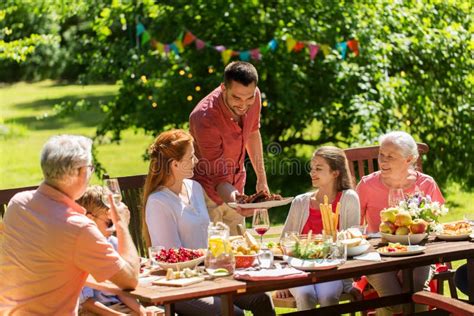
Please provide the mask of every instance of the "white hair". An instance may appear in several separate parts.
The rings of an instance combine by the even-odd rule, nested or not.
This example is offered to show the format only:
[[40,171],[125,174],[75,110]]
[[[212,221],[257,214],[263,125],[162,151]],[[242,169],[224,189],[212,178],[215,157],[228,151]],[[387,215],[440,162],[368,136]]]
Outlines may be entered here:
[[419,156],[418,147],[413,137],[409,134],[405,132],[401,131],[393,131],[383,135],[379,137],[379,144],[381,145],[385,142],[390,142],[397,146],[400,150],[403,156],[406,157],[413,156],[413,163],[415,163]]
[[54,182],[66,180],[66,177],[74,174],[78,168],[89,165],[92,160],[92,156],[91,152],[92,146],[92,140],[83,136],[69,135],[60,135],[49,138],[43,148],[41,154],[41,166],[45,180]]

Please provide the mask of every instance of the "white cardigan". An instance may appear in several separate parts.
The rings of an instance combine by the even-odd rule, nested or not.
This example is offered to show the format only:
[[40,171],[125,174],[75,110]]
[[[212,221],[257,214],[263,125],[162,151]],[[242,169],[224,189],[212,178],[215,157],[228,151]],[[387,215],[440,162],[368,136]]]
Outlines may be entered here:
[[[293,200],[280,238],[282,238],[287,231],[294,231],[301,232],[309,217],[309,210],[310,200],[314,192],[310,192],[299,195]],[[360,225],[360,204],[358,194],[353,189],[349,189],[343,191],[340,201],[341,205],[339,219],[340,229],[346,229],[352,226]]]
[[[299,195],[293,200],[280,238],[281,239],[286,231],[294,231],[301,232],[309,217],[309,210],[310,200],[314,192],[310,192]],[[340,229],[346,229],[352,226],[360,225],[360,204],[357,192],[351,189],[343,191],[340,201],[341,205],[339,218],[340,226],[339,224]],[[348,294],[352,287],[352,279],[342,279],[343,287],[343,291]]]

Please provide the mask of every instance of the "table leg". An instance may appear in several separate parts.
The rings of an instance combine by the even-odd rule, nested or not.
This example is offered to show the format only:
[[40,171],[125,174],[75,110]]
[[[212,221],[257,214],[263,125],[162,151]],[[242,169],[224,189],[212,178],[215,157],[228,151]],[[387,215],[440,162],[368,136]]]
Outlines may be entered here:
[[467,261],[467,270],[468,290],[468,299],[470,304],[474,304],[474,258],[468,258]]
[[175,308],[173,303],[169,304],[166,304],[165,307],[165,315],[168,316],[174,316],[175,314]]
[[230,316],[234,315],[234,312],[233,295],[231,294],[220,295],[221,301],[221,311],[223,316]]
[[[413,271],[412,267],[407,269],[403,269],[402,272],[402,277],[403,285],[402,292],[404,293],[408,293],[413,294],[414,292],[413,275]],[[414,304],[412,301],[411,303],[405,304],[403,306],[403,313],[404,315],[408,315],[413,314],[414,310]]]

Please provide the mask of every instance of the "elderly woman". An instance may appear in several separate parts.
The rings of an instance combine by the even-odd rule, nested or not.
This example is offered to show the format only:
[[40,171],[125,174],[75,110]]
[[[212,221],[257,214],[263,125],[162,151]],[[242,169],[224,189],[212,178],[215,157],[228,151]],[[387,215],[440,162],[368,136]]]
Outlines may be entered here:
[[[378,160],[380,170],[362,178],[356,189],[359,195],[361,207],[361,219],[367,223],[367,229],[369,233],[378,232],[380,223],[380,211],[389,206],[389,193],[391,189],[401,189],[407,194],[412,194],[416,192],[431,196],[432,200],[444,204],[444,199],[436,183],[433,178],[416,170],[416,162],[419,156],[417,144],[411,135],[400,131],[394,131],[381,136],[379,140],[380,146]],[[388,272],[368,276],[368,280],[381,296],[393,295],[402,293],[402,285],[397,272]],[[430,277],[430,266],[415,268],[414,273],[414,285],[415,291],[422,290]],[[377,315],[390,314],[394,311],[400,312],[401,306],[377,310]]]
[[93,171],[91,150],[92,140],[81,136],[61,135],[50,138],[44,146],[41,155],[41,164],[44,180],[36,190],[18,193],[11,199],[4,217],[4,238],[0,263],[0,315],[21,314],[50,315],[77,315],[79,295],[89,273],[99,282],[110,280],[121,288],[130,289],[135,288],[138,282],[139,259],[128,229],[130,214],[125,204],[111,206],[111,218],[116,228],[119,248],[117,252],[107,241],[94,222],[86,216],[86,210],[74,201],[83,195]]

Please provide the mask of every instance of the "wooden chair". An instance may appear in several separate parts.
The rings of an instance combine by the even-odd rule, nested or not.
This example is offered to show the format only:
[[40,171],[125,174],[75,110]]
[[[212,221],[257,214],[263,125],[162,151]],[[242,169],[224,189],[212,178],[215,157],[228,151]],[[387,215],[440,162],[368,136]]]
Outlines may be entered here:
[[[128,206],[131,215],[129,229],[133,240],[140,256],[144,257],[148,257],[148,255],[141,229],[142,225],[142,219],[141,212],[143,191],[146,175],[137,175],[133,176],[117,177],[121,189],[123,202]],[[106,174],[102,178],[107,179],[111,177]]]
[[[377,157],[378,159],[379,146],[369,146],[365,147],[349,148],[344,150],[348,160],[351,173],[358,182],[364,176],[378,170],[378,164]],[[457,299],[457,293],[454,281],[454,275],[455,271],[451,269],[451,263],[446,263],[447,270],[442,272],[436,272],[432,278],[438,282],[438,293],[443,294],[444,290],[444,282],[448,281],[451,296]],[[422,171],[422,155],[426,155],[429,151],[429,146],[424,143],[417,143],[419,154],[420,154],[417,161],[417,170]]]
[[35,186],[30,186],[26,187],[21,187],[17,188],[0,190],[0,216],[2,219],[7,208],[9,202],[13,196],[17,193],[24,191],[33,190],[35,190],[39,187]]
[[[273,303],[275,307],[288,308],[292,308],[296,309],[296,302],[293,296],[291,296],[287,298],[277,298],[276,295],[276,291],[272,293],[272,297]],[[353,299],[351,295],[346,293],[343,293],[340,298],[340,301],[352,301],[352,298]],[[356,315],[355,311],[354,313],[351,313],[351,315]],[[362,313],[363,316],[366,313]]]
[[438,310],[442,310],[447,312],[446,315],[470,316],[474,315],[474,306],[462,301],[452,298],[444,296],[440,294],[425,291],[421,291],[413,294],[412,299],[415,303],[427,305],[434,307]]

